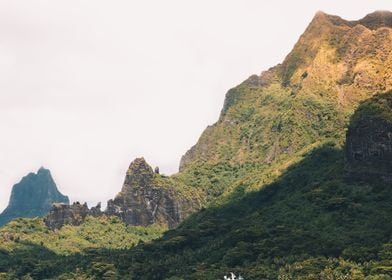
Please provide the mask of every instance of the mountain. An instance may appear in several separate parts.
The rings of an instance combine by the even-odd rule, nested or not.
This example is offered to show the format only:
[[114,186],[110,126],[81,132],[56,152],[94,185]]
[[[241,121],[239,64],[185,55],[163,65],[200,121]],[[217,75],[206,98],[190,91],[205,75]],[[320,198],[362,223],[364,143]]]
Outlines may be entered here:
[[176,226],[194,211],[199,208],[196,197],[192,197],[189,193],[188,197],[182,196],[175,183],[169,178],[161,175],[152,169],[143,158],[136,158],[130,165],[121,192],[112,200],[108,201],[106,213],[109,215],[118,215],[126,224],[137,225],[142,225],[159,224],[172,228]]
[[41,217],[47,214],[52,206],[53,203],[58,202],[69,204],[69,198],[60,193],[53,179],[49,170],[41,167],[36,174],[34,173],[30,173],[26,176],[17,184],[13,186],[8,206],[0,215],[0,226],[15,218],[22,217]]
[[126,225],[145,226],[156,224],[168,228],[172,228],[176,226],[191,214],[200,208],[199,196],[197,192],[188,188],[172,178],[159,174],[158,168],[154,171],[144,158],[136,158],[130,165],[127,171],[122,189],[114,199],[110,199],[107,203],[107,209],[102,212],[100,203],[96,206],[89,209],[86,203],[82,204],[76,202],[71,205],[59,204],[54,204],[49,213],[44,219],[47,226],[52,229],[58,229],[65,225],[79,225],[83,223],[87,216],[118,216]]
[[[233,190],[241,180],[256,172],[264,174],[274,166],[274,174],[277,174],[300,155],[307,152],[310,147],[329,141],[343,145],[345,137],[345,131],[351,115],[360,102],[369,98],[376,92],[382,92],[392,89],[392,76],[390,72],[392,65],[391,12],[377,11],[358,21],[348,21],[319,11],[292,50],[282,63],[258,75],[253,75],[241,84],[227,92],[219,120],[204,131],[198,141],[181,159],[178,174],[170,177],[154,176],[151,167],[139,171],[139,177],[147,182],[137,181],[131,188],[126,180],[122,190],[115,199],[108,202],[110,213],[122,216],[128,224],[145,225],[156,222],[174,227],[192,212],[220,200]],[[163,199],[166,205],[159,205],[157,215],[164,208],[164,217],[154,217],[153,208],[158,206],[157,201]],[[137,193],[137,202],[132,192]],[[167,186],[160,189],[159,185]]]
[[[258,75],[254,75],[228,92],[218,121],[205,130],[196,144],[182,157],[178,174],[168,177],[154,173],[143,159],[137,159],[130,165],[122,190],[108,206],[123,220],[143,225],[170,220],[176,212],[168,211],[179,197],[188,201],[198,201],[180,224],[176,223],[158,239],[132,246],[126,246],[118,240],[119,246],[107,246],[107,236],[112,236],[110,222],[105,228],[96,220],[97,228],[89,228],[89,233],[104,240],[102,247],[89,246],[78,238],[66,239],[60,249],[78,240],[79,253],[65,253],[49,244],[45,246],[34,233],[42,231],[42,220],[16,221],[0,232],[3,241],[0,245],[0,272],[11,279],[27,276],[37,279],[219,279],[231,272],[243,275],[245,279],[392,279],[392,227],[390,220],[392,213],[392,116],[392,12],[380,11],[368,15],[361,20],[349,21],[319,11],[289,54],[282,63]],[[25,229],[28,222],[31,233],[7,239],[16,227]],[[60,239],[57,231],[48,231],[47,236],[57,245]],[[77,231],[77,227],[68,225],[60,230]],[[154,215],[152,209],[161,209],[158,216]],[[103,218],[86,217],[87,221]],[[114,217],[113,224],[122,221]]]
[[209,200],[214,199],[229,189],[233,181],[255,169],[262,170],[276,163],[290,160],[299,152],[304,151],[311,146],[331,139],[336,142],[344,143],[345,131],[350,117],[359,103],[371,97],[378,92],[384,92],[392,89],[392,61],[391,12],[375,12],[358,21],[348,21],[319,11],[292,50],[282,63],[258,75],[254,75],[236,87],[228,91],[219,120],[203,132],[197,143],[181,158],[180,173],[186,183],[204,191]]
[[[271,183],[238,199],[234,198],[223,205],[204,209],[189,218],[176,229],[166,232],[161,239],[145,243],[141,242],[136,247],[134,242],[144,237],[147,241],[159,236],[159,229],[149,228],[144,229],[131,227],[125,228],[118,218],[89,218],[79,227],[65,227],[59,234],[48,231],[39,220],[15,220],[0,230],[0,256],[0,272],[5,271],[7,277],[21,278],[28,271],[32,279],[90,279],[217,279],[231,271],[250,279],[389,279],[392,272],[392,226],[389,222],[392,212],[392,190],[390,182],[375,180],[373,175],[379,173],[378,169],[369,170],[370,162],[384,165],[382,173],[385,178],[392,176],[392,163],[389,159],[391,139],[383,136],[392,135],[392,102],[392,91],[384,94],[379,94],[361,104],[351,118],[345,148],[330,142],[314,148]],[[359,177],[352,173],[352,169],[367,170],[371,175]],[[368,126],[369,121],[384,125]],[[357,135],[358,127],[367,128]],[[366,155],[366,157],[350,157],[357,154]],[[372,135],[376,131],[376,138],[362,136]],[[124,241],[132,242],[129,247]]]
[[[382,94],[378,94],[360,104],[350,121],[346,135],[346,144],[342,147],[334,142],[327,142],[314,148],[304,155],[270,183],[263,185],[261,179],[265,175],[253,174],[240,182],[239,189],[258,181],[259,187],[245,194],[239,190],[221,205],[205,209],[188,219],[176,229],[163,235],[161,239],[136,250],[117,254],[120,259],[129,261],[138,254],[138,262],[143,265],[124,265],[133,271],[136,279],[154,279],[155,275],[162,275],[168,279],[175,276],[186,279],[218,279],[225,273],[232,271],[249,279],[389,279],[392,274],[392,226],[389,220],[392,215],[392,190],[391,186],[392,166],[391,156],[392,134],[392,91]],[[115,259],[113,265],[121,264]]]

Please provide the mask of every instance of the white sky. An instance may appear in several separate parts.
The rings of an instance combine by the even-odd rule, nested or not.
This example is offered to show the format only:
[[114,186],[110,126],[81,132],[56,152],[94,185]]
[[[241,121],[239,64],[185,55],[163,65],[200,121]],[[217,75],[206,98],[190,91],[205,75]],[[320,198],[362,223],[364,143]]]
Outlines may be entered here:
[[71,200],[87,201],[91,204],[111,198],[120,190],[129,163],[137,156],[144,156],[152,166],[158,165],[163,173],[170,174],[176,172],[181,155],[196,142],[203,129],[217,120],[227,90],[253,74],[257,74],[283,60],[318,9],[348,19],[358,19],[375,10],[392,10],[392,0],[346,1],[324,0],[268,1],[236,0],[158,1],[44,0],[0,0],[0,210],[6,207],[12,186],[24,175],[43,166],[50,169],[61,192],[70,196]]

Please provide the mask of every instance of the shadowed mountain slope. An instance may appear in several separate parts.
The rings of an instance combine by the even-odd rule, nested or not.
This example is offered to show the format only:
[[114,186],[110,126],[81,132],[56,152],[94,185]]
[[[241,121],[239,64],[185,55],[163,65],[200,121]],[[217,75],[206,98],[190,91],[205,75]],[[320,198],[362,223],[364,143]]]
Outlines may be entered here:
[[43,216],[47,214],[53,203],[58,202],[69,204],[69,198],[60,193],[53,179],[49,170],[42,167],[38,171],[37,173],[31,173],[24,177],[22,179],[19,183],[13,186],[8,207],[0,214],[0,226],[13,219],[19,217],[30,217]]
[[[244,193],[245,188],[263,181],[265,174],[254,174],[236,187],[224,203],[204,209],[190,217],[176,229],[166,232],[161,239],[129,249],[112,250],[100,249],[85,251],[82,255],[76,254],[68,256],[56,255],[37,245],[20,248],[20,252],[0,251],[8,256],[0,261],[0,271],[14,271],[19,277],[28,271],[33,275],[57,279],[66,279],[78,276],[89,277],[99,277],[105,274],[124,279],[219,279],[226,273],[232,271],[249,279],[389,279],[392,271],[392,225],[389,221],[392,214],[392,189],[390,183],[380,180],[352,180],[351,166],[369,168],[369,163],[345,156],[351,153],[353,146],[346,146],[344,150],[333,143],[325,143],[301,155],[301,159],[287,168],[269,184],[259,183],[258,188]],[[363,149],[354,148],[355,153],[367,154],[367,147],[374,147],[373,138],[364,138],[352,132],[359,126],[366,125],[370,120],[389,121],[392,108],[391,93],[376,96],[360,105],[353,117],[347,135],[348,143],[361,141]],[[384,159],[388,159],[389,153],[383,153],[374,163],[382,162],[387,171],[392,175],[392,162],[385,163]],[[379,140],[376,147],[388,147],[392,139],[375,137]],[[392,133],[390,126],[377,127],[380,135]],[[20,264],[23,258],[30,258],[29,266]],[[44,255],[30,259],[32,252],[40,252]],[[373,126],[364,135],[372,135]]]
[[[390,221],[392,215],[391,160],[391,135],[392,45],[392,31],[389,12],[375,12],[358,21],[349,21],[320,12],[315,17],[283,63],[257,76],[253,76],[228,92],[219,120],[204,131],[199,140],[182,158],[179,173],[161,181],[183,196],[200,197],[201,209],[189,217],[177,228],[167,231],[161,239],[130,248],[84,250],[81,254],[51,255],[49,260],[43,257],[31,259],[27,250],[0,250],[7,258],[0,259],[0,270],[12,278],[30,274],[39,277],[53,279],[71,279],[76,277],[109,279],[220,279],[229,272],[241,273],[247,279],[343,279],[390,280],[392,273],[392,229]],[[139,162],[148,176],[127,178],[123,188],[127,194],[118,194],[117,199],[140,205],[148,202],[128,196],[140,186],[149,186],[156,178],[149,167]],[[130,219],[150,219],[152,215],[145,215],[144,207],[138,216],[131,214]],[[32,249],[45,252],[45,245]],[[24,256],[30,260],[24,266]]]

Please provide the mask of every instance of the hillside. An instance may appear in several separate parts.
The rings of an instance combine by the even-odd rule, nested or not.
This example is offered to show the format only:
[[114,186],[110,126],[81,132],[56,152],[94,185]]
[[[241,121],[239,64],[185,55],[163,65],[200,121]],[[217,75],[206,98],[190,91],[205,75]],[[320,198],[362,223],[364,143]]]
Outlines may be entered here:
[[[382,181],[352,182],[347,168],[356,162],[344,156],[358,150],[348,147],[342,148],[332,143],[324,143],[301,156],[300,160],[289,167],[272,182],[246,194],[232,196],[222,205],[205,209],[187,219],[179,228],[166,232],[161,239],[129,249],[124,242],[112,240],[125,247],[119,249],[99,243],[96,250],[90,249],[79,254],[64,255],[59,249],[64,250],[65,241],[59,248],[40,245],[16,247],[11,244],[12,252],[3,247],[1,269],[12,272],[14,277],[20,277],[28,270],[33,277],[46,277],[58,279],[68,279],[79,275],[80,279],[118,279],[197,279],[220,279],[224,273],[231,271],[242,274],[248,279],[391,279],[392,269],[392,226],[389,221],[392,214],[392,191],[390,184]],[[347,136],[347,142],[355,142],[359,140],[353,133],[358,125],[367,123],[369,119],[379,118],[380,111],[367,110],[380,104],[388,104],[385,110],[392,110],[391,93],[378,95],[362,104],[352,119]],[[22,223],[31,223],[22,221],[11,223],[0,232],[4,235]],[[389,136],[392,132],[390,118],[381,118],[379,122],[387,121],[389,125],[384,127],[383,133]],[[93,226],[91,218],[87,224],[75,229],[71,227],[67,231],[84,232],[86,227]],[[387,152],[377,159],[382,162],[390,157]],[[392,176],[392,164],[389,160],[387,175]],[[261,177],[252,177],[247,183],[260,181]],[[36,231],[21,238],[32,238]],[[56,233],[47,235],[52,239],[60,234]],[[113,278],[99,278],[106,273]],[[106,240],[107,233],[97,240]],[[29,266],[21,263],[28,258]],[[110,228],[100,226],[105,233]],[[374,142],[366,142],[365,148]],[[31,259],[31,255],[42,257]],[[390,139],[383,144],[391,144]]]
[[8,206],[0,215],[0,226],[15,218],[22,217],[42,217],[48,213],[54,202],[69,203],[68,197],[60,193],[55,183],[49,170],[44,168],[40,168],[37,173],[31,173],[21,179],[23,180],[13,186]]
[[16,219],[10,222],[0,230],[0,249],[4,250],[29,251],[35,247],[44,246],[47,250],[59,255],[68,255],[76,253],[80,253],[88,249],[98,248],[105,249],[119,249],[130,248],[136,245],[140,242],[145,242],[159,237],[165,228],[155,225],[146,227],[128,226],[116,217],[94,217],[90,216],[79,226],[74,226],[66,225],[59,230],[53,231],[48,229],[41,218],[35,218],[31,219],[21,218]]
[[[155,218],[167,220],[168,210],[155,217],[145,210],[149,204],[159,205],[160,199],[150,201],[148,192],[157,188],[169,189],[180,198],[201,203],[201,208],[182,222],[178,227],[167,231],[158,239],[160,231],[154,229],[142,239],[139,231],[128,239],[133,246],[140,240],[145,240],[132,248],[117,238],[117,232],[132,231],[132,227],[107,225],[114,217],[86,217],[87,224],[76,226],[67,225],[61,229],[72,233],[73,238],[57,238],[58,231],[46,229],[40,220],[16,220],[5,226],[0,232],[4,239],[17,228],[34,228],[17,239],[0,243],[0,278],[13,279],[24,277],[39,279],[219,279],[230,272],[240,273],[247,279],[348,279],[385,280],[392,279],[392,182],[392,74],[392,12],[375,12],[358,21],[348,21],[319,11],[284,62],[258,76],[254,75],[236,87],[228,91],[219,120],[204,131],[199,140],[181,159],[180,172],[168,178],[157,174],[140,158],[129,169],[129,174],[138,169],[137,176],[127,177],[122,190],[112,203],[119,208],[142,209],[123,218],[149,225]],[[68,243],[79,239],[80,231],[89,226],[96,228],[88,231],[100,241],[95,244],[82,242]],[[168,199],[161,209],[174,209],[175,200]],[[166,197],[166,191],[158,190],[156,197]],[[48,244],[37,236],[37,232],[45,234]]]
[[321,142],[331,140],[337,143],[343,143],[345,130],[351,115],[360,102],[373,96],[374,92],[384,92],[392,89],[392,77],[390,73],[392,65],[392,33],[391,24],[392,12],[375,12],[358,21],[348,21],[319,11],[283,63],[264,72],[258,76],[254,75],[238,86],[228,91],[219,120],[204,131],[199,140],[181,159],[179,177],[189,184],[205,192],[209,200],[221,195],[233,181],[257,168],[261,172],[270,165],[287,161],[303,149]]

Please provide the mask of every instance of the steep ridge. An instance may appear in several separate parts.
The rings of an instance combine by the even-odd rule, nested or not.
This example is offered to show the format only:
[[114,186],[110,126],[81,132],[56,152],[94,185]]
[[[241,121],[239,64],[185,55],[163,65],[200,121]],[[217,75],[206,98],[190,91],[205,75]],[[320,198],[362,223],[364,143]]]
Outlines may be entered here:
[[[392,89],[392,33],[390,21],[392,17],[390,12],[375,12],[358,21],[348,21],[319,11],[283,63],[257,76],[253,76],[227,93],[223,110],[217,123],[209,127],[204,131],[199,140],[181,159],[180,170],[187,183],[206,191],[210,197],[217,197],[223,192],[229,182],[256,168],[262,170],[275,162],[286,159],[310,145],[330,139],[344,143],[344,130],[352,113],[361,101],[371,97],[375,93]],[[218,170],[231,170],[231,175],[222,174],[221,182],[209,181],[209,169]],[[195,180],[188,179],[194,176],[195,169],[203,179]],[[209,190],[219,188],[210,195]]]
[[194,190],[190,189],[173,179],[160,174],[158,168],[154,171],[144,158],[136,158],[130,165],[127,171],[121,192],[117,194],[115,198],[108,201],[106,210],[102,212],[100,204],[89,209],[86,203],[82,204],[78,202],[72,205],[58,204],[54,204],[48,215],[45,218],[45,224],[52,229],[58,229],[65,225],[72,225],[76,226],[82,224],[88,216],[98,217],[103,215],[108,216],[118,216],[126,225],[143,226],[147,226],[153,224],[157,224],[163,227],[172,228],[176,226],[192,213],[196,211],[200,208],[200,199],[198,193]]
[[[219,279],[230,271],[242,275],[247,279],[390,279],[392,268],[392,226],[389,221],[392,214],[392,189],[390,183],[382,181],[351,181],[350,168],[354,163],[357,168],[369,168],[367,161],[360,162],[343,156],[352,150],[346,146],[346,152],[333,143],[327,143],[310,151],[270,183],[257,190],[219,206],[204,209],[189,218],[176,229],[166,232],[161,239],[129,249],[105,249],[89,250],[87,255],[70,255],[66,257],[48,252],[41,248],[21,249],[12,254],[0,250],[6,256],[0,259],[0,271],[11,271],[10,275],[20,277],[28,271],[33,275],[53,279],[71,279],[77,277],[92,277],[104,279],[103,274],[123,279]],[[357,121],[365,123],[383,116],[389,116],[392,110],[391,93],[378,95],[362,104],[352,118],[350,126],[355,130]],[[355,148],[356,153],[367,154],[368,147],[373,147],[374,141],[370,138],[361,138],[362,150]],[[41,256],[28,260],[27,265],[20,265],[24,255],[30,256],[33,252]],[[378,138],[377,147],[391,145],[390,138]],[[390,127],[376,129],[382,135],[388,134]],[[347,144],[357,137],[348,131]],[[386,170],[392,170],[392,161],[384,162]],[[374,129],[370,126],[364,135],[371,135]]]
[[389,11],[377,11],[368,15],[364,18],[359,21],[358,22],[358,23],[363,25],[370,29],[375,29],[383,27],[392,27],[392,13]]
[[41,167],[35,175],[35,173],[31,173],[24,177],[22,179],[19,183],[13,186],[9,204],[0,216],[0,226],[11,220],[18,217],[28,217],[43,216],[47,214],[53,203],[55,202],[68,204],[69,200],[67,196],[65,196],[59,192],[49,170]]
[[[126,181],[122,190],[115,199],[108,202],[107,214],[120,216],[127,224],[145,225],[157,222],[171,227],[175,226],[191,213],[227,195],[242,179],[254,173],[266,172],[278,166],[286,166],[310,147],[331,140],[342,145],[344,141],[346,127],[351,114],[360,102],[370,97],[376,92],[392,89],[392,35],[390,22],[392,12],[375,12],[358,21],[347,21],[339,17],[318,12],[283,63],[264,72],[260,76],[254,75],[236,87],[228,91],[219,120],[205,130],[196,144],[181,159],[179,173],[169,178],[153,175],[151,167],[138,171],[140,179],[132,188]],[[155,188],[156,181],[169,188]],[[178,193],[184,194],[180,200]]]
[[[390,114],[392,110],[389,92],[392,88],[392,37],[389,12],[375,12],[358,21],[348,21],[319,12],[315,17],[283,63],[257,76],[253,76],[228,92],[219,120],[204,131],[197,144],[184,155],[181,161],[179,174],[169,177],[155,175],[147,164],[140,159],[130,166],[122,191],[111,203],[114,213],[130,221],[143,224],[174,217],[171,204],[158,203],[169,199],[154,199],[167,195],[162,191],[156,191],[157,186],[169,187],[174,193],[189,199],[195,197],[205,207],[189,217],[177,228],[166,232],[160,240],[130,248],[88,250],[84,256],[72,255],[66,257],[46,252],[44,246],[12,252],[0,250],[0,271],[21,277],[29,273],[52,279],[69,279],[77,276],[102,278],[106,275],[127,279],[220,279],[229,272],[241,273],[247,279],[389,279],[392,272],[392,230],[390,221],[392,192],[389,179],[391,172],[390,149]],[[23,255],[33,252],[41,252],[43,257],[30,260],[26,266],[19,267]],[[153,215],[158,204],[164,210],[160,216]]]
[[[392,191],[390,177],[392,173],[391,148],[392,143],[391,132],[392,92],[377,94],[361,104],[351,118],[346,137],[346,145],[343,149],[331,142],[316,148],[304,155],[302,159],[288,168],[270,184],[218,207],[212,207],[201,212],[189,219],[175,231],[165,234],[161,240],[147,247],[142,262],[144,267],[154,268],[150,271],[133,266],[138,279],[147,279],[157,273],[169,277],[174,275],[191,279],[217,279],[227,271],[234,271],[245,276],[245,279],[389,279],[392,271],[392,227],[388,221],[392,213]],[[165,261],[161,262],[153,256],[166,255]],[[262,175],[253,174],[252,180],[259,181]]]
[[[350,154],[353,146],[356,153],[367,155],[370,146],[387,150],[392,142],[391,138],[378,136],[390,135],[390,125],[366,126],[370,121],[383,119],[390,122],[392,92],[376,95],[360,105],[351,119],[347,139],[347,145],[344,149],[331,142],[314,148],[270,183],[257,190],[230,201],[222,205],[205,209],[188,219],[175,230],[167,232],[161,239],[126,252],[118,252],[116,257],[110,252],[93,257],[87,264],[104,257],[120,270],[132,271],[130,275],[136,279],[218,279],[230,271],[243,275],[247,279],[389,279],[392,271],[392,226],[389,220],[392,214],[392,189],[389,181],[374,180],[374,170],[378,176],[380,163],[387,174],[392,174],[392,163],[387,152],[378,157],[358,162],[356,158],[345,158],[345,154]],[[369,171],[353,181],[351,167]],[[358,125],[362,127],[361,122],[368,129],[362,131],[360,135],[354,134]],[[358,135],[361,145],[352,145]],[[377,131],[376,137],[362,137],[362,135],[372,136]],[[252,179],[258,181],[261,177]],[[132,263],[136,258],[138,263]]]

